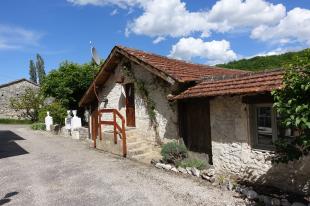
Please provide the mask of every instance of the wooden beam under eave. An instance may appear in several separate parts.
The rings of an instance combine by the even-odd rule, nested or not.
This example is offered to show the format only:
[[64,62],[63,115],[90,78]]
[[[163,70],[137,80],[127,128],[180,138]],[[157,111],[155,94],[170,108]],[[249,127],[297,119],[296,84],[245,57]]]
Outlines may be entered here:
[[177,81],[172,77],[171,77],[163,72],[158,70],[158,69],[152,66],[140,59],[132,55],[131,55],[124,51],[120,49],[117,51],[126,57],[130,60],[144,67],[150,72],[158,76],[168,82],[169,84],[174,85]]

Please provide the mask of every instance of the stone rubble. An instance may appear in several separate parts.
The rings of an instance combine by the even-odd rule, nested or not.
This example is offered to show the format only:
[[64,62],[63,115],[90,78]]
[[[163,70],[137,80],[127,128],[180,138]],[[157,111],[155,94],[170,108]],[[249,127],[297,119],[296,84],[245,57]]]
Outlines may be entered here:
[[274,206],[280,206],[281,204],[280,200],[276,198],[272,198],[271,201],[271,205]]
[[172,166],[171,171],[173,171],[177,173],[179,172],[177,168],[173,167]]
[[199,170],[196,168],[191,168],[191,173],[192,171],[193,176],[200,177],[200,170]]
[[181,167],[176,168],[178,169],[178,171],[184,174],[187,174],[187,170]]
[[290,206],[307,206],[307,205],[299,202],[295,202]]
[[[267,206],[310,206],[310,202],[308,205],[298,202],[290,203],[287,199],[283,199],[273,198],[266,195],[261,195],[254,191],[252,187],[247,187],[242,185],[238,185],[234,184],[231,180],[228,181],[223,183],[228,185],[226,185],[227,190],[234,191],[241,194],[249,203],[254,202],[259,202]],[[216,181],[215,174],[215,170],[214,168],[210,168],[205,170],[198,170],[197,168],[191,167],[185,167],[187,168],[180,167],[176,168],[169,164],[160,163],[158,162],[152,161],[152,165],[153,163],[157,169],[158,168],[172,171],[178,173],[186,174],[198,177],[200,177],[205,180],[210,182],[213,183]]]
[[187,167],[185,168],[188,174],[191,175],[192,175],[191,167]]

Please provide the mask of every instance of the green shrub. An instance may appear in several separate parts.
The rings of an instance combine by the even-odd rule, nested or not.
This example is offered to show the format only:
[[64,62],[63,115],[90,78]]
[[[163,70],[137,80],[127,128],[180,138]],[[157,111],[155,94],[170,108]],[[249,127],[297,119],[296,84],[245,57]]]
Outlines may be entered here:
[[46,128],[45,129],[45,124],[43,123],[35,123],[31,125],[31,128],[34,130],[45,130]]
[[191,158],[185,159],[180,162],[180,164],[176,165],[184,168],[189,167],[194,167],[200,170],[202,170],[206,168],[207,164],[207,162],[205,160]]
[[30,120],[14,119],[0,119],[0,124],[30,124],[33,122]]
[[39,122],[45,122],[45,118],[47,114],[47,111],[51,112],[50,113],[50,115],[53,119],[53,123],[56,124],[64,125],[65,117],[67,116],[67,112],[66,108],[65,108],[58,102],[56,101],[51,104],[43,107],[39,110]]
[[186,146],[183,144],[179,144],[176,142],[169,142],[171,143],[164,144],[161,150],[161,154],[163,157],[163,161],[167,162],[168,163],[177,164],[184,159],[187,158],[188,155]]

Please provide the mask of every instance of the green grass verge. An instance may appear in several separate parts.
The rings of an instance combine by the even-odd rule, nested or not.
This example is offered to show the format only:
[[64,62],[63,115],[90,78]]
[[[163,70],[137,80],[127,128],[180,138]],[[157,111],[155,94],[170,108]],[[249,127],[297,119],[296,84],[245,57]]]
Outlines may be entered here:
[[0,119],[0,124],[31,124],[34,123],[30,120],[26,120],[12,119],[11,119]]

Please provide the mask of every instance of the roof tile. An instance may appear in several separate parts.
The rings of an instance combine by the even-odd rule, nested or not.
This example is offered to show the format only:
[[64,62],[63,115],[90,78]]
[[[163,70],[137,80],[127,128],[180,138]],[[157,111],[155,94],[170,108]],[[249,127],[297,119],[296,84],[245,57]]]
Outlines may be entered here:
[[213,76],[226,75],[230,75],[244,73],[247,71],[245,71],[228,69],[217,67],[199,64],[195,64],[179,60],[169,58],[155,54],[149,53],[143,51],[125,47],[121,46],[116,46],[127,53],[132,56],[133,56],[150,65],[154,68],[165,73],[173,78],[178,81],[183,82],[194,81],[202,79],[204,77]]
[[244,74],[238,75],[234,77],[226,79],[218,80],[204,81],[196,86],[192,87],[180,94],[173,99],[183,99],[190,98],[205,97],[226,95],[241,94],[256,93],[269,92],[275,89],[282,87],[283,71],[278,70],[278,71],[261,72]]

